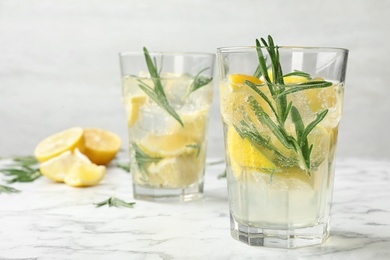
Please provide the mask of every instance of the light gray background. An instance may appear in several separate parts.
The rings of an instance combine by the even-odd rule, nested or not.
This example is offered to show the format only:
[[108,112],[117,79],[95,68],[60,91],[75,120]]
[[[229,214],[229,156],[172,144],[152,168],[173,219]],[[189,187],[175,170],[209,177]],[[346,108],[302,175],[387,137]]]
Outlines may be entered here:
[[[127,142],[125,112],[121,102],[119,63],[117,53],[121,51],[139,51],[144,46],[157,51],[191,51],[214,52],[218,46],[254,45],[254,39],[271,34],[279,45],[298,45],[344,47],[350,50],[344,110],[340,131],[338,157],[349,157],[390,159],[390,139],[389,132],[390,122],[389,48],[390,1],[378,0],[285,1],[225,0],[143,0],[139,1],[119,0],[62,1],[44,0],[0,0],[0,156],[32,154],[35,145],[44,137],[72,126],[105,128],[118,134]],[[222,131],[218,108],[218,94],[216,91],[209,134],[209,157],[223,157]]]

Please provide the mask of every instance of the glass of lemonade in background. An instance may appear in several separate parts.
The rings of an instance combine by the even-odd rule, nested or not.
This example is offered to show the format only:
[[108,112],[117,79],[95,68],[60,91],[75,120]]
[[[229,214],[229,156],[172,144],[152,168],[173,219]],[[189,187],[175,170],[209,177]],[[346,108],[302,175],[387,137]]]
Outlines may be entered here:
[[196,199],[202,197],[203,191],[206,151],[206,137],[209,114],[212,101],[213,89],[213,83],[212,78],[214,66],[215,55],[203,53],[175,53],[149,52],[145,47],[143,52],[128,52],[120,54],[123,100],[126,110],[127,117],[130,160],[134,197],[138,199],[149,199],[170,198],[185,201]]
[[341,117],[348,50],[331,48],[279,47],[274,45],[272,38],[255,42],[257,47],[244,47],[218,48],[217,55],[219,75],[220,107],[224,129],[230,214],[231,218],[231,233],[234,238],[250,245],[289,248],[320,244],[329,236],[329,218],[332,196],[338,126]]

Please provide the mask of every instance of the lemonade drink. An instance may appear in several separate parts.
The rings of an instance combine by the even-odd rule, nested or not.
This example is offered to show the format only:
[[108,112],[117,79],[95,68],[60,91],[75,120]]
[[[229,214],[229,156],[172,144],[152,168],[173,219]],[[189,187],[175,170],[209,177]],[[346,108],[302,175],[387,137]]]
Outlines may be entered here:
[[[148,71],[139,71],[136,75],[126,74],[122,77],[122,85],[123,99],[126,110],[128,127],[131,170],[133,177],[134,196],[138,198],[151,199],[173,197],[179,197],[183,200],[190,200],[201,196],[203,189],[203,179],[205,167],[207,125],[212,98],[213,87],[211,78],[212,68],[207,68],[208,71],[200,69],[197,73],[169,71],[170,54],[161,59],[163,71],[158,74],[158,80]],[[156,82],[161,88],[165,97],[157,97],[149,90],[154,90]],[[211,63],[214,56],[205,55]]]
[[[280,50],[281,61],[279,71],[274,59],[266,55],[265,49],[263,58],[256,52],[262,49],[250,48],[243,50],[221,48],[218,53],[220,78],[219,88],[222,120],[224,128],[227,166],[227,173],[232,237],[251,245],[278,247],[297,247],[322,243],[328,235],[328,226],[334,175],[334,161],[339,121],[341,116],[344,88],[344,71],[338,77],[327,73],[320,74],[316,68],[308,68],[310,74],[293,68],[294,66],[303,67],[314,61],[304,62],[304,56],[298,54],[300,63],[293,59],[294,51],[303,54],[304,50]],[[328,57],[328,61],[346,61],[345,50],[331,50],[339,54]],[[241,52],[243,59],[250,64],[254,55],[253,74],[242,74],[247,72],[239,57]],[[257,68],[260,60],[264,62],[262,73]],[[280,51],[275,47],[270,49],[270,55]],[[281,74],[282,68],[291,68]],[[273,73],[279,73],[279,78],[273,77]],[[239,66],[232,64],[236,59]],[[318,63],[318,55],[313,60]],[[285,57],[288,63],[283,63]]]

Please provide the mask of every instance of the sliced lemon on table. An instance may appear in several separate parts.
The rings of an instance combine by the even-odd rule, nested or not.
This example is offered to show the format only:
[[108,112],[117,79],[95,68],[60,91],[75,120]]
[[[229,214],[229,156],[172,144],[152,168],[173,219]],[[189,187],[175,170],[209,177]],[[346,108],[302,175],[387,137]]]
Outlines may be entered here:
[[121,146],[121,139],[115,134],[109,131],[97,128],[85,128],[84,133],[85,147],[83,152],[93,163],[101,165],[106,165],[115,157]]
[[124,98],[124,102],[126,110],[128,122],[128,126],[130,127],[134,125],[138,119],[139,115],[140,108],[144,105],[147,99],[148,98],[144,95],[135,95],[137,96],[126,97]]
[[73,164],[77,162],[90,163],[92,162],[83,154],[76,148],[73,152],[71,151],[67,151],[40,164],[40,172],[45,176],[52,180],[59,182],[63,182],[65,176],[66,176]]
[[95,185],[99,183],[103,177],[106,169],[105,166],[99,166],[91,162],[84,154],[80,153],[78,149],[75,149],[73,153],[71,151],[67,151],[45,162],[41,163],[40,167],[40,171],[43,175],[52,180],[58,182],[64,182],[69,185],[78,187]]
[[231,162],[234,167],[232,167],[235,175],[238,179],[241,177],[242,173],[241,171],[236,171],[240,168],[238,166],[246,168],[255,168],[260,170],[265,169],[272,170],[276,168],[275,164],[270,160],[262,153],[246,138],[241,138],[241,137],[233,126],[228,127],[227,140],[227,146],[229,157]]
[[39,143],[34,150],[34,154],[38,161],[43,162],[48,160],[66,151],[71,151],[77,148],[83,151],[84,143],[83,132],[84,132],[82,128],[78,127],[74,127],[60,132],[52,135],[46,138]]
[[90,163],[86,163],[78,161],[71,166],[67,174],[64,178],[64,182],[68,185],[75,187],[82,187],[93,186],[99,183],[103,178],[106,170],[105,166],[98,165]]

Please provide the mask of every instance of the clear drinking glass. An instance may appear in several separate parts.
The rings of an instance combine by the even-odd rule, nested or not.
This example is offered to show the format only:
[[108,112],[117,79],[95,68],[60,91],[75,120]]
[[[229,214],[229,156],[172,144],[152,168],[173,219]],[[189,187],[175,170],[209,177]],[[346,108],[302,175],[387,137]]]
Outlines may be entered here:
[[185,201],[196,199],[202,197],[203,191],[206,151],[206,133],[213,92],[213,83],[212,78],[214,66],[215,55],[203,53],[178,53],[148,52],[145,48],[143,52],[126,52],[120,54],[123,101],[126,109],[130,158],[134,197],[138,199],[174,199]]
[[342,111],[344,88],[348,50],[335,48],[297,47],[233,47],[217,49],[219,81],[220,107],[224,130],[230,215],[231,221],[231,233],[234,238],[247,244],[255,246],[290,248],[321,244],[329,236],[329,216],[331,205],[335,164],[335,152],[337,141],[338,128]]

